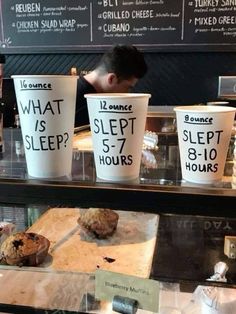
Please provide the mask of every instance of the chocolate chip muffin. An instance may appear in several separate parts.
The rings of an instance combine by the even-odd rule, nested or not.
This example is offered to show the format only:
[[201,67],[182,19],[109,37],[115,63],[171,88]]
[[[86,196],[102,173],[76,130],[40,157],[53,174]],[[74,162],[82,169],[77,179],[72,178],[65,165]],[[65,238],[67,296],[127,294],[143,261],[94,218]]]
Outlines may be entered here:
[[48,239],[41,235],[35,233],[19,232],[9,236],[2,244],[0,250],[0,254],[2,259],[5,263],[9,265],[28,266],[36,266],[42,263],[47,255],[50,243]]
[[95,237],[99,239],[103,239],[113,235],[117,227],[119,216],[118,214],[110,209],[104,208],[90,208],[81,213],[80,217],[78,219],[78,223],[83,229],[84,230],[88,232]]

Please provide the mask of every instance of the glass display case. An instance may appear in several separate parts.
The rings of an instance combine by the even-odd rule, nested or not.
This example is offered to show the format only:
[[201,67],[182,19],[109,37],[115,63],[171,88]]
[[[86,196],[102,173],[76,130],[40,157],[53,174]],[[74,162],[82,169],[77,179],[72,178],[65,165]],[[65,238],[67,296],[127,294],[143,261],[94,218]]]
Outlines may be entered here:
[[[139,276],[139,272],[131,271],[132,267],[116,268],[119,260],[127,259],[129,265],[137,266],[140,272],[140,277],[149,278],[161,282],[159,296],[160,305],[158,313],[172,313],[193,314],[198,312],[189,311],[194,291],[200,287],[208,287],[226,289],[231,292],[236,288],[236,260],[228,257],[224,252],[225,236],[236,236],[236,218],[235,214],[236,194],[232,184],[234,138],[232,138],[225,167],[225,175],[222,181],[216,184],[203,186],[182,181],[178,147],[177,134],[173,132],[158,132],[158,139],[154,146],[144,145],[139,179],[131,182],[123,183],[104,182],[96,178],[93,155],[88,128],[75,133],[73,156],[73,167],[71,177],[54,180],[40,180],[28,177],[20,129],[3,129],[4,148],[0,157],[0,221],[13,223],[18,231],[25,230],[34,231],[41,220],[52,236],[60,233],[61,228],[66,226],[60,245],[70,238],[78,239],[78,229],[74,230],[65,216],[77,214],[76,210],[91,207],[109,208],[119,212],[123,222],[122,228],[126,233],[122,240],[129,250],[118,258],[114,258],[112,251],[102,251],[106,245],[99,245],[103,260],[96,261],[96,250],[91,249],[91,259],[95,259],[95,269],[99,268]],[[14,313],[111,313],[111,305],[104,305],[103,301],[95,299],[94,293],[95,289],[94,271],[81,271],[76,268],[51,268],[52,262],[49,257],[42,267],[14,267],[7,265],[0,265],[0,284],[5,286],[0,293],[0,312]],[[149,238],[155,238],[151,246],[144,250],[149,252],[147,272],[142,274],[140,269],[144,269],[145,259],[132,260],[135,256],[135,248],[130,244],[139,242],[137,235],[143,235],[147,232]],[[214,273],[214,266],[221,261],[228,266],[226,281],[208,280]],[[62,222],[62,226],[56,224],[55,215],[59,215],[58,221]],[[137,245],[137,258],[143,248]],[[53,212],[54,221],[47,215]],[[67,257],[71,257],[72,252],[66,252]],[[146,133],[148,141],[152,134]],[[171,312],[171,308],[176,310],[180,312]]]

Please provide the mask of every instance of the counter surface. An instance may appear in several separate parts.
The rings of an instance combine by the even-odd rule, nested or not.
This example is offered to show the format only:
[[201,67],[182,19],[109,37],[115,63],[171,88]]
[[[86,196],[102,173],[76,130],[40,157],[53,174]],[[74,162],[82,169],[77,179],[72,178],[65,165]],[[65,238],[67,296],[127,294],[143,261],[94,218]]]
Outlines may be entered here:
[[[232,209],[232,201],[236,196],[232,183],[233,162],[232,158],[233,142],[232,138],[225,167],[225,175],[222,181],[212,185],[202,185],[190,183],[182,180],[177,139],[177,133],[163,133],[158,135],[158,149],[143,149],[139,179],[132,182],[120,183],[103,182],[96,177],[93,154],[92,150],[74,148],[72,168],[72,174],[70,178],[66,178],[51,180],[39,180],[28,177],[20,129],[4,129],[4,151],[1,155],[0,166],[0,184],[2,192],[0,196],[0,202],[8,202],[9,196],[14,203],[24,204],[26,199],[30,202],[57,205],[58,199],[67,206],[77,206],[81,203],[90,206],[91,202],[103,206],[123,208],[142,210],[151,208],[160,212],[188,214],[189,212],[204,215],[223,216],[234,216]],[[78,189],[84,192],[78,194]]]

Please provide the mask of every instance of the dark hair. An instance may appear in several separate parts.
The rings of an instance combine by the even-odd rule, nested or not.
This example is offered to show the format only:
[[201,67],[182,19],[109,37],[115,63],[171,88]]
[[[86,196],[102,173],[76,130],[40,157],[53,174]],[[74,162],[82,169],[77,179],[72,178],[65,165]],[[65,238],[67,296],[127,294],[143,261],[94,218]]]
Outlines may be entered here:
[[96,68],[97,69],[104,71],[108,73],[115,73],[118,79],[128,79],[132,77],[138,78],[138,79],[143,77],[147,71],[147,66],[143,55],[137,48],[133,46],[122,45],[118,45],[113,47],[110,51],[106,52],[101,59]]

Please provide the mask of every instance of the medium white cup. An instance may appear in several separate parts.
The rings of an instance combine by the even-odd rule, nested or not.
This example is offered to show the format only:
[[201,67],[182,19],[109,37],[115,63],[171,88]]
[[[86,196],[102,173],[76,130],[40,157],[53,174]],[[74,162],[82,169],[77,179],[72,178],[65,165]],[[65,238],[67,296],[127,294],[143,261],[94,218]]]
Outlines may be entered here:
[[144,133],[149,99],[152,95],[148,94],[122,93],[103,93],[101,94],[89,94],[85,95],[87,100],[90,123],[93,145],[96,171],[97,177],[104,180],[117,181],[122,181],[133,180],[139,177],[140,166]]
[[192,106],[185,106],[175,107],[177,122],[177,128],[181,163],[182,177],[187,181],[200,184],[210,184],[222,180],[227,154],[236,108],[223,106],[204,106],[194,105]]
[[29,176],[40,178],[48,178],[69,176],[71,174],[72,160],[72,144],[74,129],[75,108],[77,84],[77,77],[73,76],[53,75],[13,75],[14,84],[18,109],[19,113],[27,166]]

